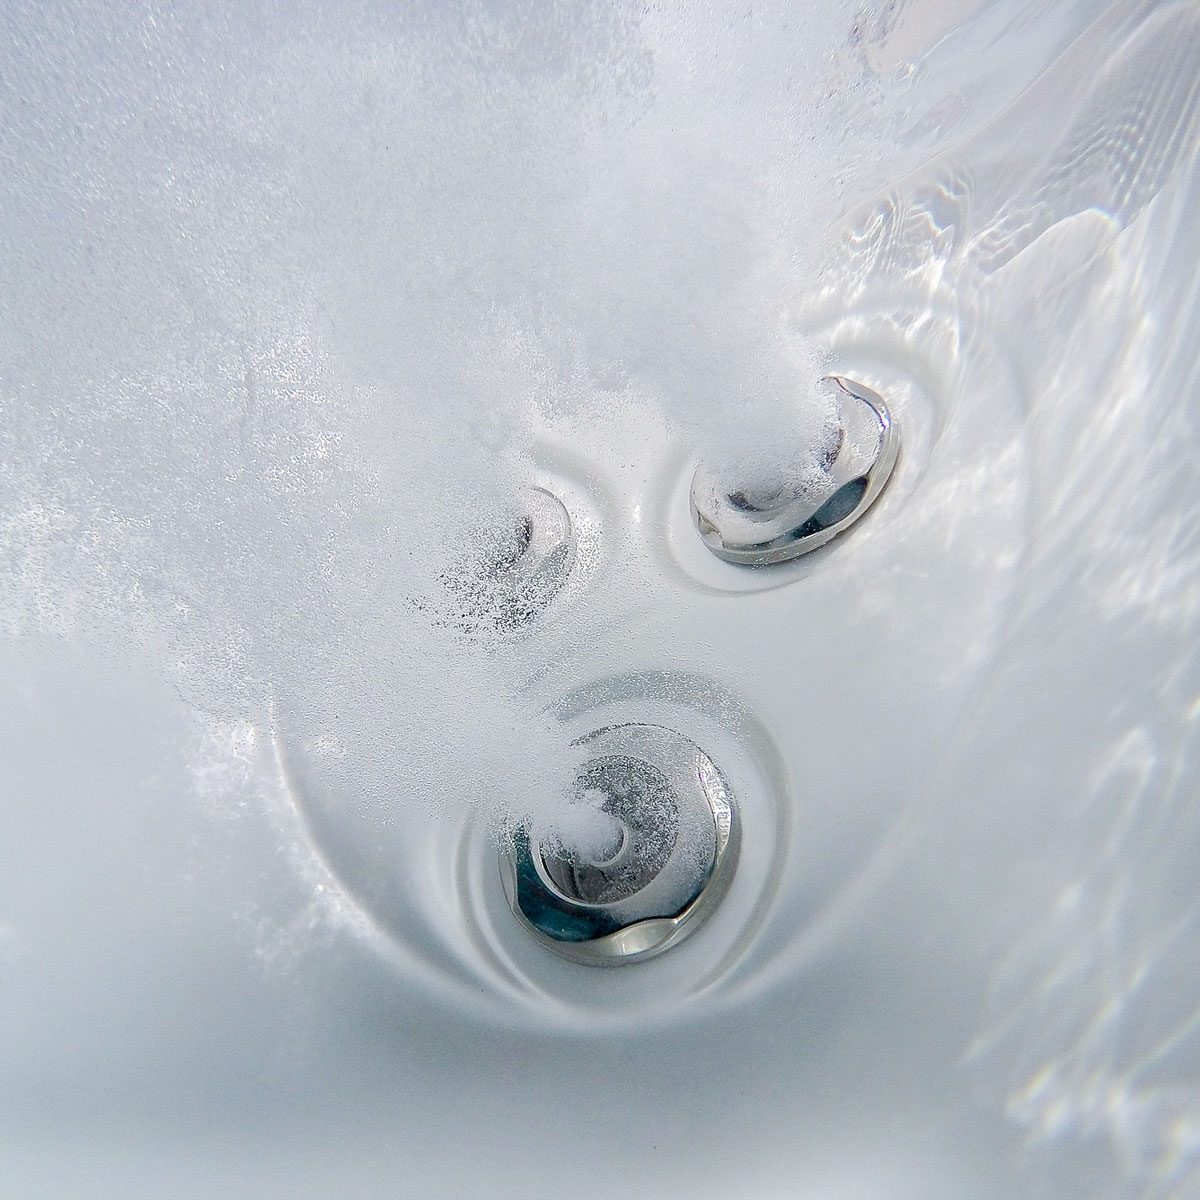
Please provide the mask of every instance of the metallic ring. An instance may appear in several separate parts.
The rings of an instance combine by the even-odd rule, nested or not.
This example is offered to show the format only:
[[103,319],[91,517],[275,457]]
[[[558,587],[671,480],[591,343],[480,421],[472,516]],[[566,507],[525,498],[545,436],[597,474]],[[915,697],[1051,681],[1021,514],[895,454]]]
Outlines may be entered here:
[[893,472],[899,449],[899,432],[882,397],[866,386],[839,376],[827,376],[819,382],[832,388],[839,413],[841,432],[835,447],[822,466],[825,479],[815,495],[812,490],[777,486],[758,492],[750,485],[730,491],[703,462],[696,470],[691,487],[691,507],[695,525],[709,550],[730,563],[759,566],[785,562],[822,547],[857,522],[880,496]]
[[589,797],[610,824],[612,837],[585,850],[564,846],[525,823],[507,832],[500,852],[500,872],[507,900],[520,923],[544,945],[572,961],[594,965],[616,965],[647,959],[677,944],[698,927],[728,889],[736,863],[741,835],[735,806],[722,774],[706,753],[682,735],[658,725],[628,724],[602,728],[575,743],[592,752],[576,776],[576,797]]

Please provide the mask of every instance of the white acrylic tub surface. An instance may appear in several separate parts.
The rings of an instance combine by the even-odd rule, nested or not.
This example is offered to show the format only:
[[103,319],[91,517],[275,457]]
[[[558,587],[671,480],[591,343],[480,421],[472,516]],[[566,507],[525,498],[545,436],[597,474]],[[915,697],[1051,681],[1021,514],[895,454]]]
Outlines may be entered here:
[[1200,255],[1200,10],[1193,3],[901,6],[871,36],[881,70],[914,61],[921,100],[898,173],[842,216],[821,284],[787,319],[832,346],[835,368],[885,395],[905,438],[894,482],[862,526],[810,559],[755,573],[709,556],[690,526],[687,498],[695,451],[653,414],[546,423],[536,436],[534,478],[564,499],[582,536],[573,584],[511,651],[571,734],[621,720],[660,722],[698,741],[721,766],[743,808],[743,856],[729,896],[700,932],[653,963],[604,972],[559,961],[528,938],[505,909],[491,840],[460,810],[416,819],[345,801],[317,730],[277,696],[273,722],[206,723],[138,656],[25,633],[3,643],[0,700],[0,1195],[7,1197],[515,1197],[547,1194],[825,1200],[1099,1200],[1200,1195],[1200,809],[1197,798],[1200,697],[1200,409],[1197,405]]

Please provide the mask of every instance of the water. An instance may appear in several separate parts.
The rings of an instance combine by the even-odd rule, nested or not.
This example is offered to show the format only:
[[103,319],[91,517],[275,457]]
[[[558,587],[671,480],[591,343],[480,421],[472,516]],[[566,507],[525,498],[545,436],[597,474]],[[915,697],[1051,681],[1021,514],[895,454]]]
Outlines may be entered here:
[[[325,1094],[288,1102],[366,1146],[396,1138],[393,1103],[422,1148],[461,1115],[456,1076],[484,1095],[471,1135],[500,1178],[533,1169],[506,1112],[538,1115],[565,1149],[541,1146],[543,1169],[608,1169],[590,1131],[624,1139],[636,1194],[704,1194],[732,1172],[771,1194],[1187,1196],[1197,1187],[1196,707],[1195,370],[1198,16],[1187,4],[918,4],[861,12],[831,2],[797,25],[785,10],[620,13],[578,6],[378,12],[246,9],[236,16],[14,8],[4,82],[0,603],[11,669],[6,840],[23,851],[0,893],[0,961],[12,979],[4,1054],[19,1125],[47,1157],[46,1112],[103,1140],[118,1113],[163,1130],[108,1138],[150,1180],[198,1110],[205,1136],[229,1141],[220,1106],[258,1127],[282,1088]],[[574,737],[617,719],[661,722],[698,741],[726,773],[744,815],[743,859],[731,892],[702,934],[649,967],[597,975],[548,960],[513,923],[495,886],[494,825],[530,811],[583,841],[603,834],[570,801]],[[905,436],[898,474],[879,507],[843,545],[774,572],[741,572],[710,557],[690,530],[686,490],[697,456],[793,472],[826,417],[807,381],[841,369],[885,394]],[[580,537],[572,580],[534,627],[490,638],[449,621],[440,574],[489,528],[502,543],[515,491],[530,480],[562,497]],[[260,1129],[263,1182],[346,1169]],[[470,1170],[415,1151],[427,1194],[482,1194]],[[706,1096],[730,1132],[723,1160],[686,1132]],[[58,1173],[94,1176],[105,1156],[66,1138]],[[602,1117],[580,1097],[612,1093],[618,1077],[636,1085],[623,1117]],[[529,1064],[482,1073],[494,1037]],[[18,1154],[11,1175],[43,1187],[47,1174]],[[329,1045],[321,1030],[348,1010],[358,1015]],[[161,922],[189,931],[167,952]],[[53,1081],[86,1084],[68,1106]],[[765,1099],[738,1107],[742,1079]],[[189,1013],[207,996],[211,1028]]]
[[[559,796],[572,765],[560,740],[538,731],[538,703],[516,698],[527,667],[439,636],[437,578],[460,561],[459,545],[503,537],[516,488],[529,477],[535,430],[551,418],[587,424],[594,413],[654,409],[734,468],[775,448],[793,470],[826,415],[814,384],[820,352],[783,328],[778,313],[814,254],[811,229],[826,224],[833,160],[802,153],[799,138],[827,140],[860,106],[868,75],[847,40],[844,13],[832,4],[813,30],[822,51],[799,84],[793,79],[711,81],[712,49],[758,55],[781,27],[777,17],[730,23],[715,15],[625,17],[598,6],[379,14],[278,14],[269,5],[218,21],[201,12],[125,17],[33,6],[13,14],[16,39],[7,78],[8,375],[6,389],[6,622],[156,639],[186,695],[216,714],[259,716],[270,703],[309,707],[320,726],[335,705],[393,803],[408,794],[458,806],[465,795]],[[440,749],[468,694],[477,710],[480,743],[445,763]],[[542,740],[524,771],[502,748],[517,727]],[[816,85],[836,65],[844,92],[818,105]],[[780,192],[802,155],[809,180]],[[421,706],[389,704],[390,693],[424,697]],[[480,762],[479,778],[461,778],[463,761]],[[346,791],[374,785],[348,772]]]

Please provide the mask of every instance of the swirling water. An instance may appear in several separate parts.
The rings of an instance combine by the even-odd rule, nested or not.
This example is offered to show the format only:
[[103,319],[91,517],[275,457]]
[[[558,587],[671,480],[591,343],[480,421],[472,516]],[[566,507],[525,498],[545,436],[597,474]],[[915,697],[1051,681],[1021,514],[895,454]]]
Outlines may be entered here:
[[[633,1194],[707,1194],[740,1177],[768,1195],[1188,1196],[1199,1186],[1197,825],[1196,236],[1200,16],[1192,4],[907,5],[861,14],[831,3],[802,31],[785,12],[615,15],[602,7],[294,16],[262,8],[240,25],[146,11],[133,23],[48,8],[17,13],[21,67],[7,78],[5,162],[4,602],[14,693],[10,843],[27,849],[4,892],[12,1090],[24,1123],[66,1146],[64,1180],[97,1158],[42,1126],[40,1113],[96,1119],[87,1094],[144,1122],[157,1062],[169,1112],[186,1129],[189,1089],[209,1131],[223,1096],[267,1130],[277,1088],[329,1090],[282,1107],[341,1129],[358,1149],[405,1121],[430,1148],[456,1075],[481,1069],[449,1046],[456,1034],[489,1064],[475,1138],[492,1174],[421,1155],[422,1194],[506,1194],[505,1174],[601,1163]],[[489,819],[556,802],[574,734],[615,719],[654,719],[696,737],[725,769],[745,809],[745,861],[706,934],[642,971],[579,974],[523,942],[497,894]],[[828,554],[768,576],[722,568],[690,537],[685,488],[696,454],[748,428],[779,441],[817,415],[777,399],[819,361],[855,373],[890,398],[906,436],[898,477],[871,523]],[[584,537],[576,579],[534,632],[489,643],[426,621],[439,571],[525,477],[561,494]],[[264,1012],[248,1017],[169,958],[166,983],[132,987],[165,939],[132,916],[151,896]],[[45,640],[48,626],[165,674],[198,715],[186,781],[178,761],[184,718],[152,717],[158,685]],[[680,1092],[703,1093],[736,1143],[716,1158],[682,1127],[702,1116]],[[247,984],[195,913],[259,960],[266,983]],[[203,899],[130,862],[129,834],[152,860],[183,865]],[[249,1083],[203,1061],[205,1040],[253,1065]],[[512,1132],[511,1107],[556,1131],[558,1150]],[[587,1125],[635,1147],[616,1168],[583,1135]],[[187,1019],[183,979],[212,1006],[212,1028]],[[588,1103],[589,1088],[627,1096],[624,1122]],[[307,1171],[335,1162],[262,1131]],[[182,1136],[169,1120],[137,1155],[153,1160]],[[115,702],[148,726],[136,735],[96,712]],[[326,1042],[321,1024],[349,1011],[361,1028]],[[274,1149],[262,1190],[296,1176]],[[329,1044],[374,1082],[350,1086]],[[18,1154],[13,1178],[53,1178]],[[125,762],[159,763],[159,790]],[[673,1137],[665,1169],[646,1137]],[[83,1079],[73,1105],[53,1093]]]

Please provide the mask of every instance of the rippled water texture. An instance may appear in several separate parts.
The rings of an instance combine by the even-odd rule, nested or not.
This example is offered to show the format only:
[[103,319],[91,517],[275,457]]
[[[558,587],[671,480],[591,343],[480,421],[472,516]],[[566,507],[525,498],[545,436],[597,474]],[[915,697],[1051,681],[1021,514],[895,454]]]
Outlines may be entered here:
[[[1196,226],[1200,13],[1190,4],[1107,12],[1058,57],[1052,68],[997,118],[865,207],[847,236],[843,278],[854,301],[954,312],[959,358],[980,341],[1010,365],[1026,415],[1011,451],[1027,472],[1027,520],[1010,608],[995,638],[995,657],[938,780],[942,870],[970,872],[982,898],[970,923],[980,944],[996,947],[987,1016],[966,1057],[984,1088],[1048,1155],[1086,1139],[1109,1139],[1126,1186],[1135,1194],[1192,1195],[1200,1137],[1197,1024],[1200,941],[1195,880],[1197,667],[1195,636],[1200,580],[1196,526]],[[971,468],[998,491],[1014,486],[1012,469],[996,458]]]
[[[23,1195],[511,1195],[598,1180],[618,1195],[1139,1200],[1200,1197],[1200,662],[1200,9],[1193,3],[910,1],[865,10],[829,3],[802,36],[788,12],[614,15],[603,7],[434,11],[397,23],[362,12],[191,28],[147,8],[134,41],[88,16],[89,47],[74,54],[68,16],[17,14],[25,65],[3,103],[45,105],[54,119],[14,118],[6,153],[0,520],[7,693],[0,701],[0,845],[16,848],[0,889],[0,1111],[0,1168]],[[496,871],[497,824],[528,813],[551,821],[578,761],[571,740],[621,721],[665,724],[701,745],[726,777],[743,819],[741,860],[728,895],[701,932],[649,965],[601,972],[554,959],[512,919]],[[904,439],[893,483],[859,528],[809,558],[760,572],[718,562],[694,534],[687,492],[700,453],[772,465],[824,418],[799,381],[831,368],[885,395]],[[575,530],[569,577],[529,621],[466,619],[445,572],[470,571],[529,483],[560,498]],[[178,79],[150,59],[204,46]],[[262,57],[243,40],[259,26],[279,39]]]

